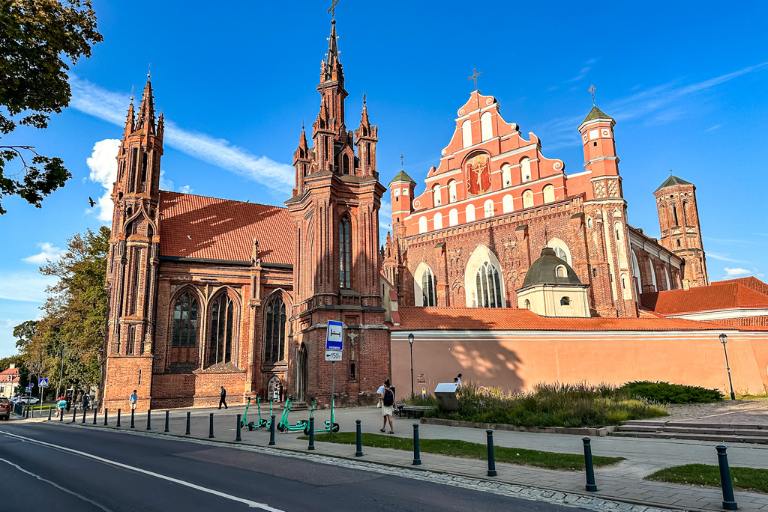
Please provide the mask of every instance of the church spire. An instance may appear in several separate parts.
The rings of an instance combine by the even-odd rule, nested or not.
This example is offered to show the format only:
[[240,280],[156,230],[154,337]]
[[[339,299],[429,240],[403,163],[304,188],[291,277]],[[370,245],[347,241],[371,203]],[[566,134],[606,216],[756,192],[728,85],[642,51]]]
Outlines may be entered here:
[[134,104],[134,98],[132,93],[127,113],[124,129],[124,136],[126,136],[133,132],[134,128],[135,119]]
[[154,105],[154,101],[152,89],[150,72],[147,72],[147,79],[142,96],[138,119],[137,128],[142,127],[146,127],[149,133],[154,133],[155,128]]
[[338,40],[336,29],[336,21],[332,18],[331,25],[331,32],[328,41],[328,48],[326,57],[321,67],[321,83],[331,81],[338,82],[343,88],[343,68],[339,59]]

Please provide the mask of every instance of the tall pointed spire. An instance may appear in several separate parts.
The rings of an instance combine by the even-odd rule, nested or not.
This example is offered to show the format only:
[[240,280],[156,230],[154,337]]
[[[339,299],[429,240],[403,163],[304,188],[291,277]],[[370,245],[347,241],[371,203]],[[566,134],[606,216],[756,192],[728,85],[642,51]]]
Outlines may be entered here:
[[124,135],[128,135],[133,132],[134,128],[135,119],[134,104],[134,98],[132,93],[130,100],[129,106],[127,112],[125,124],[124,129]]
[[149,72],[147,74],[147,79],[142,96],[138,119],[137,128],[146,127],[149,133],[154,133],[155,128],[154,105],[154,101],[151,82],[151,76]]
[[331,32],[328,41],[328,48],[325,60],[321,66],[321,82],[336,81],[343,85],[343,68],[339,59],[338,40],[336,29],[336,21],[332,18],[331,25]]
[[363,102],[362,109],[360,126],[365,128],[368,133],[370,133],[370,123],[368,115],[367,106],[366,96],[364,93],[363,98]]

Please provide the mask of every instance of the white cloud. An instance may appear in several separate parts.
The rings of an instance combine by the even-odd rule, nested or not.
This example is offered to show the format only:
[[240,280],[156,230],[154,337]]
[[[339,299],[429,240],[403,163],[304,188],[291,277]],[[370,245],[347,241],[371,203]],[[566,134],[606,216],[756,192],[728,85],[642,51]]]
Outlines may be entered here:
[[183,185],[177,190],[180,192],[185,194],[189,194],[193,193],[193,190],[191,186],[189,185]]
[[117,171],[117,163],[116,159],[120,143],[119,139],[105,139],[95,143],[93,147],[91,156],[87,158],[86,163],[90,170],[89,179],[100,184],[104,189],[104,191],[97,201],[97,211],[98,219],[103,222],[110,222],[112,218],[113,204],[111,196],[112,187],[116,179]]
[[580,81],[584,79],[588,75],[591,70],[593,66],[598,60],[595,58],[591,58],[582,66],[577,74],[571,78],[565,81],[567,83],[571,83]]
[[[164,141],[167,145],[184,153],[239,175],[258,182],[274,190],[282,192],[289,191],[293,185],[293,168],[289,165],[277,162],[265,156],[258,156],[234,145],[225,139],[217,138],[201,133],[183,129],[171,121],[166,121]],[[88,81],[73,75],[70,79],[72,94],[71,106],[84,113],[102,119],[118,126],[124,126],[128,97],[102,88]]]
[[57,281],[54,277],[42,275],[36,272],[12,272],[5,274],[0,274],[0,298],[11,301],[30,302],[43,302],[46,297],[45,291],[47,287],[52,285]]
[[[688,84],[681,84],[677,81],[673,81],[645,89],[641,89],[625,97],[601,106],[603,110],[618,121],[627,121],[657,114],[657,121],[663,122],[668,120],[676,102],[694,94],[705,91],[733,80],[742,76],[762,70],[768,67],[768,62],[764,62],[705,80]],[[576,129],[583,120],[584,114],[555,119],[542,125],[539,132],[547,137],[547,147],[553,149],[581,144]]]
[[747,275],[753,273],[749,270],[744,268],[736,267],[725,267],[724,270],[726,277],[733,277]]
[[711,251],[707,251],[706,254],[707,258],[710,259],[732,263],[750,263],[748,261],[733,258],[727,255],[726,255]]
[[64,250],[48,242],[37,243],[41,250],[39,253],[23,258],[23,262],[40,265],[47,263],[47,262],[56,260],[64,254]]

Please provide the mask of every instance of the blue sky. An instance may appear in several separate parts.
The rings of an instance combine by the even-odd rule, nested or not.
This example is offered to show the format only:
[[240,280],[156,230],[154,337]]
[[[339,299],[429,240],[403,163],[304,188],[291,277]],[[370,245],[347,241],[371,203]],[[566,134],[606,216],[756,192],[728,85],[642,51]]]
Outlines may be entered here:
[[[358,124],[362,94],[366,93],[372,121],[379,125],[378,165],[385,184],[399,169],[399,154],[404,153],[406,170],[420,182],[452,134],[456,109],[464,103],[472,87],[467,77],[475,66],[481,72],[480,91],[497,96],[505,119],[539,135],[545,155],[564,159],[567,173],[580,172],[583,161],[577,126],[591,106],[588,84],[596,83],[598,105],[617,119],[616,138],[631,223],[657,237],[658,227],[652,193],[671,171],[696,184],[710,279],[747,275],[764,276],[768,269],[768,216],[765,212],[768,100],[768,39],[765,28],[768,4],[757,1],[739,2],[739,9],[722,2],[465,2],[365,2],[342,0],[336,13],[346,77],[348,127]],[[110,184],[113,154],[133,85],[139,96],[150,63],[157,106],[170,122],[162,165],[164,188],[279,205],[290,195],[290,162],[302,122],[312,124],[319,102],[315,88],[329,28],[326,2],[226,2],[216,11],[206,2],[133,2],[94,1],[104,42],[96,46],[92,57],[74,67],[72,105],[43,131],[21,129],[3,142],[33,144],[44,153],[63,156],[74,178],[36,209],[16,199],[3,200],[10,213],[0,218],[0,357],[14,352],[11,326],[37,316],[46,283],[36,271],[41,262],[56,255],[73,233],[100,226],[104,212],[87,208],[87,197],[101,198]]]

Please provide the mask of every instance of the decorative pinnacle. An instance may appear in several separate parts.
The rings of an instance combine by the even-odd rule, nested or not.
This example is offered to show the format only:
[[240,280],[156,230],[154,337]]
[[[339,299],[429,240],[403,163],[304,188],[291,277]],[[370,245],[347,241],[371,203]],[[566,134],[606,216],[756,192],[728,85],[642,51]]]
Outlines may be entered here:
[[591,84],[588,89],[588,92],[591,93],[593,106],[596,106],[596,93],[597,89],[595,85]]
[[148,66],[147,76],[147,80],[150,80],[151,78],[151,63],[149,63]]

